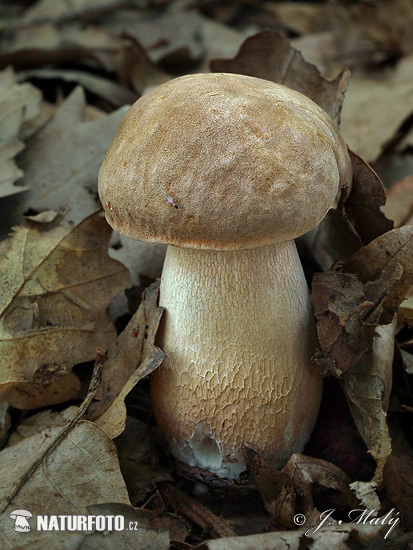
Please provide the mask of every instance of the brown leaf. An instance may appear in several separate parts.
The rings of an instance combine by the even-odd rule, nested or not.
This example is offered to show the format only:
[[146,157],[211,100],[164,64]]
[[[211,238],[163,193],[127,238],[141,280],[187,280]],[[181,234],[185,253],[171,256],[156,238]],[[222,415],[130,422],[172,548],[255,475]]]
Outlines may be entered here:
[[132,85],[134,89],[137,93],[141,94],[147,89],[161,84],[169,80],[171,76],[164,72],[151,61],[145,50],[137,39],[125,32],[122,37],[128,39],[128,44],[123,46],[120,52],[117,68],[117,74],[120,81],[126,85]]
[[30,185],[30,190],[20,196],[14,212],[17,221],[28,208],[36,211],[51,210],[69,210],[64,222],[69,220],[78,223],[97,209],[96,193],[98,172],[108,145],[126,110],[120,109],[111,114],[93,121],[84,122],[86,104],[83,90],[77,87],[68,98],[64,101],[48,124],[34,135],[27,143],[26,149],[19,157],[18,161],[25,173],[21,183]]
[[377,325],[390,323],[395,313],[413,282],[413,226],[406,226],[386,233],[360,249],[348,259],[342,268],[345,273],[331,272],[316,274],[313,281],[312,300],[317,321],[317,332],[321,349],[315,356],[314,361],[323,374],[328,373],[338,375],[356,364],[360,359],[373,345],[374,330]]
[[313,279],[311,300],[314,307],[314,313],[317,320],[317,330],[318,340],[321,348],[312,359],[322,375],[331,374],[337,376],[354,365],[372,346],[375,324],[366,323],[363,318],[372,307],[373,303],[367,299],[363,285],[356,276],[345,273],[326,272],[328,273],[316,273]]
[[23,172],[14,161],[14,157],[24,148],[24,144],[21,140],[22,127],[38,115],[41,99],[41,92],[29,84],[17,84],[13,69],[9,68],[0,73],[0,109],[1,113],[0,124],[0,198],[24,191],[29,187],[17,186],[12,184],[23,176]]
[[359,157],[351,151],[349,151],[352,163],[353,175],[353,179],[351,192],[349,196],[345,201],[344,208],[364,246],[381,235],[393,229],[393,223],[385,216],[380,208],[386,203],[386,197],[384,188],[380,179],[370,166]]
[[300,494],[303,511],[307,518],[306,526],[310,523],[310,518],[315,518],[320,515],[314,504],[313,495],[313,490],[316,485],[327,489],[331,489],[338,492],[340,506],[344,508],[351,507],[355,507],[356,503],[354,496],[350,490],[350,478],[340,468],[329,462],[322,460],[295,453],[290,458],[282,472],[287,474],[290,478],[297,496]]
[[[349,273],[355,273],[362,282],[382,280],[383,305],[384,311],[379,323],[388,324],[413,283],[413,226],[405,226],[386,233],[359,250],[347,261],[343,269]],[[394,277],[394,283],[390,286],[383,276],[382,273],[394,274],[398,271],[397,263],[403,269],[399,277]]]
[[349,78],[349,72],[345,70],[337,76],[336,80],[330,81],[323,77],[315,66],[305,62],[300,52],[292,47],[287,39],[280,34],[269,31],[264,31],[246,40],[242,46],[237,56],[232,60],[212,60],[210,64],[212,72],[225,72],[242,74],[270,80],[294,89],[308,96],[327,112],[335,121],[339,123],[341,108]]
[[106,348],[115,337],[114,328],[106,314],[106,308],[111,298],[127,286],[129,278],[127,270],[119,263],[107,257],[107,247],[111,231],[102,214],[98,211],[71,230],[60,225],[53,228],[18,227],[8,243],[9,249],[1,264],[0,285],[3,290],[0,303],[1,395],[14,406],[20,408],[36,408],[47,404],[61,402],[75,396],[79,387],[78,378],[69,371],[74,364],[94,359],[96,348]]
[[258,452],[249,445],[244,443],[242,448],[244,460],[248,470],[251,474],[267,510],[274,518],[277,524],[288,529],[294,528],[294,520],[296,496],[291,478],[287,473],[275,470]]
[[124,402],[125,397],[142,378],[148,375],[160,365],[164,356],[162,350],[154,345],[155,338],[163,310],[157,305],[159,289],[159,281],[145,290],[142,301],[137,311],[109,351],[102,379],[100,402],[92,409],[91,416],[104,431],[112,438],[117,437],[125,428],[127,412]]
[[[27,479],[27,474],[62,431],[60,426],[45,429],[0,452],[0,468],[3,473],[0,485],[0,523],[2,535],[10,548],[17,548],[21,541],[20,534],[10,529],[10,511],[17,509],[29,509],[33,515],[33,522],[38,514],[43,515],[88,514],[87,506],[114,501],[129,504],[128,494],[119,468],[115,446],[102,430],[91,422],[81,421],[69,433],[34,472]],[[48,547],[48,540],[54,538],[55,532],[33,531],[25,534],[25,543],[43,541],[44,547]],[[16,483],[19,490],[16,494]],[[11,494],[15,495],[10,502]]]
[[380,488],[383,480],[383,469],[391,452],[391,442],[386,420],[386,416],[392,381],[392,366],[393,360],[396,322],[386,325],[380,325],[376,327],[376,333],[373,339],[372,349],[361,358],[355,366],[344,373],[341,379],[342,387],[347,399],[352,415],[357,427],[371,454],[377,463],[374,479],[375,484]]

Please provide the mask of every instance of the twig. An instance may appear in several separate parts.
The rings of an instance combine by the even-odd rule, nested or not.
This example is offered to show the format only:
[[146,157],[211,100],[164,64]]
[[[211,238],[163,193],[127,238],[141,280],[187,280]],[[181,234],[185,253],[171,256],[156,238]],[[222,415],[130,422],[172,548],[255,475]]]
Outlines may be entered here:
[[217,538],[237,536],[237,533],[223,520],[216,515],[210,510],[197,502],[185,493],[169,482],[159,485],[159,490],[163,498],[178,512],[182,514],[205,531],[209,532],[213,536]]
[[10,495],[5,498],[7,503],[0,511],[1,514],[13,500],[38,468],[49,456],[82,418],[86,413],[91,403],[95,397],[100,384],[103,366],[107,358],[107,354],[97,349],[97,358],[94,365],[94,368],[88,392],[84,400],[80,406],[76,414],[66,425],[59,434],[52,442],[42,454],[30,467],[20,480],[16,482],[15,487]]

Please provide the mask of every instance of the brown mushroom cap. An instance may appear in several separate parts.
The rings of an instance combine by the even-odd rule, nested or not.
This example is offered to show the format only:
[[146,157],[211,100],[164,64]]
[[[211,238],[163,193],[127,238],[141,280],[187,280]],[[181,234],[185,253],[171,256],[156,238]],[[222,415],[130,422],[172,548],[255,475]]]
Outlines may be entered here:
[[341,188],[351,183],[350,163],[346,146],[334,123],[326,113],[307,97],[291,89],[265,80],[234,74],[195,74],[174,79],[156,88],[137,101],[128,111],[113,140],[99,174],[99,193],[109,223],[117,230],[130,238],[187,247],[206,249],[243,249],[269,245],[295,238],[315,227],[336,202]]

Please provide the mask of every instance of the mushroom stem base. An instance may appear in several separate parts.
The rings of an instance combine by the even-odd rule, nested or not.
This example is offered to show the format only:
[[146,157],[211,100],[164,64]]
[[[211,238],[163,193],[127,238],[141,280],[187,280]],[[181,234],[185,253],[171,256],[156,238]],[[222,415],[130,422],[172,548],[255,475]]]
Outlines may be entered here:
[[166,351],[163,363],[152,375],[151,382],[155,416],[176,458],[190,465],[205,468],[222,476],[236,478],[245,468],[242,453],[242,442],[248,442],[276,468],[282,467],[293,452],[300,452],[309,436],[317,416],[323,382],[309,359],[314,352],[314,324],[307,286],[294,242],[290,241],[269,247],[232,251],[199,250],[168,247],[160,289],[160,305],[166,308],[156,343]]

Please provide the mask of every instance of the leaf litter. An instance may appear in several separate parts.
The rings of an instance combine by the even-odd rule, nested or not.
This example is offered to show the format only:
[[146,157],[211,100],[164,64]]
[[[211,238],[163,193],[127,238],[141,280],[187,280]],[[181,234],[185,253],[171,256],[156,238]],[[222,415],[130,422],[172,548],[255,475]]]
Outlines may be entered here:
[[[0,149],[6,191],[0,205],[5,229],[17,224],[13,236],[0,242],[3,298],[6,308],[1,315],[3,337],[2,396],[0,426],[3,448],[0,459],[7,474],[2,491],[16,505],[40,513],[75,513],[118,513],[138,521],[141,533],[63,534],[26,540],[25,546],[33,548],[131,548],[194,548],[348,548],[361,545],[388,548],[385,524],[347,524],[349,508],[374,508],[377,519],[393,507],[400,511],[409,530],[412,524],[411,497],[412,476],[411,436],[405,427],[413,412],[408,358],[413,352],[409,304],[412,273],[409,216],[404,182],[392,192],[403,197],[392,209],[384,207],[385,193],[380,178],[364,161],[389,158],[388,171],[400,158],[409,159],[409,138],[411,50],[405,33],[404,0],[391,1],[399,16],[385,25],[385,3],[325,9],[325,4],[274,5],[256,0],[247,10],[237,5],[204,3],[199,12],[187,3],[146,1],[127,3],[105,0],[70,4],[45,0],[7,12],[9,29],[1,38],[0,62],[13,64],[18,72],[4,71],[5,92],[13,90],[10,108],[16,120]],[[153,425],[146,376],[163,361],[154,339],[162,310],[157,306],[157,286],[149,287],[136,313],[124,294],[122,308],[110,307],[119,336],[106,313],[112,297],[128,288],[131,273],[134,289],[158,275],[163,250],[140,248],[115,235],[110,253],[129,268],[108,259],[109,230],[97,208],[96,180],[102,157],[127,107],[121,106],[157,83],[207,65],[212,51],[218,59],[210,61],[212,70],[250,74],[286,84],[310,96],[338,121],[350,146],[354,175],[352,188],[343,190],[340,204],[319,227],[298,242],[305,271],[313,281],[313,297],[320,347],[314,360],[323,374],[338,379],[357,430],[377,465],[371,477],[351,469],[343,458],[340,468],[333,462],[295,453],[282,471],[274,471],[254,449],[244,447],[250,476],[235,484],[170,462],[161,435]],[[308,535],[293,522],[296,513],[304,513],[312,526],[328,506],[334,508],[333,522]],[[22,354],[13,343],[17,333],[40,343],[34,352]],[[96,361],[92,386],[80,408],[72,404],[85,396],[85,383],[98,347],[103,350]],[[10,518],[1,514],[8,545],[21,542],[9,527]],[[398,525],[391,536],[403,545],[412,542],[411,532],[403,535]],[[302,56],[285,37],[289,29],[296,33]],[[281,33],[260,30],[259,21],[276,23]],[[354,74],[341,111],[350,76],[340,59],[348,61]],[[244,36],[253,34],[233,57]],[[51,335],[57,326],[62,335],[54,341]],[[87,90],[73,89],[73,82],[83,84]],[[321,411],[335,420],[333,408]],[[76,341],[76,329],[86,336]],[[18,409],[35,409],[18,416]],[[36,86],[18,83],[30,79]],[[135,247],[142,257],[132,258]],[[239,518],[235,511],[243,503]]]

